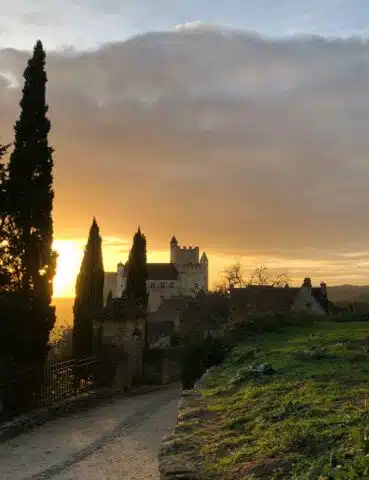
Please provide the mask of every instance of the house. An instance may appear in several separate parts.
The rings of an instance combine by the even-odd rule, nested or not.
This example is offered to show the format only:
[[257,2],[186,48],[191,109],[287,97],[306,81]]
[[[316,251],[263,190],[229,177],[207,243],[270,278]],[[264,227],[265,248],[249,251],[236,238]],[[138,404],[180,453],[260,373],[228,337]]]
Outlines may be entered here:
[[250,286],[243,288],[232,288],[230,294],[230,304],[231,314],[234,320],[242,320],[245,314],[254,313],[275,313],[304,312],[322,316],[329,315],[334,310],[334,305],[328,300],[326,283],[322,282],[319,287],[312,287],[311,278],[305,278],[301,287],[292,287],[254,286]]
[[171,336],[174,332],[178,332],[180,327],[180,322],[181,316],[188,306],[189,301],[191,297],[173,297],[163,301],[156,311],[148,313],[148,337],[150,343],[156,342],[162,338]]

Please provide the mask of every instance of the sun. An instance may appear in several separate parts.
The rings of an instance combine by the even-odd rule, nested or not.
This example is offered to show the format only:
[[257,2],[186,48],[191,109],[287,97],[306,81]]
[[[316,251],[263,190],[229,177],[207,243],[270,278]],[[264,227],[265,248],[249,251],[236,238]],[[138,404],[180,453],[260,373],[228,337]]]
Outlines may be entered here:
[[53,297],[74,297],[75,291],[75,283],[79,270],[83,255],[83,248],[79,241],[64,239],[56,239],[53,243],[53,247],[58,253],[57,268],[53,283],[54,293]]

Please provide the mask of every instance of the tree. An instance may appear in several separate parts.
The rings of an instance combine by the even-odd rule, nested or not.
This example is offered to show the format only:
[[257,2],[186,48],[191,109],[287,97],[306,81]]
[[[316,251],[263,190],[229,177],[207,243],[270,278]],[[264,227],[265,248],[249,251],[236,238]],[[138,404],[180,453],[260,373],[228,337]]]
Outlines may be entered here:
[[134,236],[133,243],[129,256],[127,267],[127,276],[126,285],[124,290],[122,296],[130,301],[132,305],[139,306],[145,314],[147,311],[148,303],[147,282],[148,276],[147,263],[146,238],[144,234],[142,234],[139,227],[138,230]]
[[122,294],[122,298],[128,303],[129,307],[133,309],[135,315],[145,315],[145,332],[143,332],[144,349],[147,351],[149,342],[148,337],[147,312],[148,304],[147,281],[148,277],[147,260],[147,244],[145,235],[141,233],[140,226],[134,237],[127,264],[127,276],[125,288]]
[[53,180],[53,150],[48,143],[48,136],[50,129],[50,122],[47,117],[48,107],[46,103],[46,89],[47,77],[45,69],[46,56],[41,41],[37,41],[24,73],[24,85],[20,104],[21,110],[20,116],[15,125],[15,136],[14,149],[10,156],[7,189],[9,204],[9,214],[12,220],[13,235],[11,241],[14,268],[18,274],[18,284],[14,287],[21,290],[27,295],[31,295],[44,305],[49,307],[52,297],[52,283],[56,267],[56,253],[52,248],[53,234],[52,208],[54,195],[52,186]]
[[11,281],[10,273],[7,267],[7,262],[9,243],[7,224],[8,222],[8,210],[7,187],[7,170],[6,165],[1,162],[8,149],[9,145],[0,145],[0,291],[8,291]]
[[103,293],[104,285],[104,272],[102,252],[102,239],[99,232],[99,228],[95,218],[92,223],[79,274],[76,281],[76,294],[74,306],[74,357],[81,358],[91,356],[93,352],[93,315],[98,311],[103,308],[104,297]]
[[216,292],[221,292],[223,293],[228,292],[232,288],[243,288],[254,285],[265,286],[282,287],[289,286],[290,281],[287,273],[269,273],[268,268],[264,266],[260,266],[254,269],[248,279],[246,277],[244,273],[243,268],[238,260],[235,264],[225,268],[220,282],[215,287]]

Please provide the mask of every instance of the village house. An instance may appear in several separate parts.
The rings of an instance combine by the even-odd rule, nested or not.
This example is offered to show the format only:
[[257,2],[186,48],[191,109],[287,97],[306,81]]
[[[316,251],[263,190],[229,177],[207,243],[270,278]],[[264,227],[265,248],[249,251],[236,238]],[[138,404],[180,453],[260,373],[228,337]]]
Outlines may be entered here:
[[311,278],[305,278],[301,287],[292,287],[254,286],[250,286],[243,288],[232,288],[230,292],[230,303],[231,315],[234,320],[241,320],[247,314],[257,313],[261,314],[266,313],[276,313],[299,312],[309,313],[320,316],[326,316],[336,310],[333,303],[329,301],[327,293],[327,286],[323,281],[319,287],[312,287]]

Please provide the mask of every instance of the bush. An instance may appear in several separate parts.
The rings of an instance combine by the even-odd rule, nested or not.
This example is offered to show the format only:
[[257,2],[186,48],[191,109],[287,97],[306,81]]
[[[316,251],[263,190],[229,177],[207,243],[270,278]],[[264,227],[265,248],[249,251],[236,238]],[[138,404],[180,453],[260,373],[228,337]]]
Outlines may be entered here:
[[180,361],[180,376],[183,389],[189,389],[193,388],[194,384],[205,372],[209,368],[213,366],[218,365],[223,362],[229,351],[229,348],[223,338],[206,334],[207,335],[194,337],[188,336],[183,339],[182,351]]

